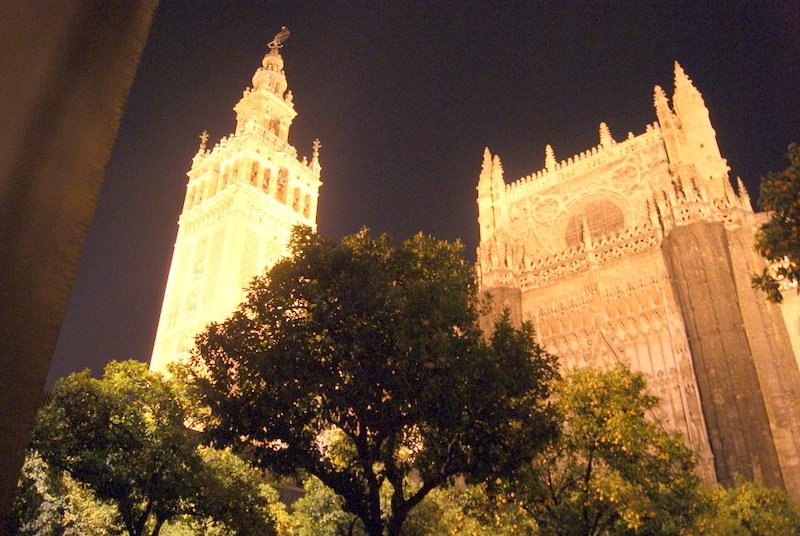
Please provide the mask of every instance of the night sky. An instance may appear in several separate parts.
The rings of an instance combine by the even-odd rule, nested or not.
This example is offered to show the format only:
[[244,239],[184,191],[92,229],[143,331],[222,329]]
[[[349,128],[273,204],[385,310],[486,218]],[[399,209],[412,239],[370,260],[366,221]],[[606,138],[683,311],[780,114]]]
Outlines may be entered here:
[[705,98],[723,155],[756,199],[759,178],[768,171],[786,168],[786,145],[800,139],[800,5],[799,1],[701,2],[445,2],[161,1],[134,83],[79,268],[48,381],[87,367],[99,375],[107,360],[150,357],[190,165],[201,132],[208,129],[211,146],[236,127],[233,109],[267,50],[266,45],[284,24],[292,33],[281,52],[298,114],[289,136],[299,155],[310,155],[313,138],[321,139],[322,181],[318,217],[319,233],[335,239],[365,227],[403,239],[421,230],[439,238],[463,241],[468,258],[474,259],[478,237],[476,187],[484,146],[501,155],[508,183],[543,167],[545,144],[551,144],[559,161],[598,144],[598,124],[604,120],[618,141],[656,121],[652,101],[654,84],[673,94],[673,61],[678,60]]

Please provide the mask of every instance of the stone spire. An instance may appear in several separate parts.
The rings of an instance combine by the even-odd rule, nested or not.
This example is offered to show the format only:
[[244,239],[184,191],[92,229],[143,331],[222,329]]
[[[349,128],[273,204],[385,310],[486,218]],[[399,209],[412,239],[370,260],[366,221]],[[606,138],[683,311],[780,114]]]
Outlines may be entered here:
[[661,123],[662,117],[666,116],[671,115],[671,111],[669,106],[668,99],[664,90],[659,84],[654,87],[654,105],[656,112],[657,116]]
[[701,94],[679,63],[676,61],[674,66],[675,90],[673,97],[673,102],[675,111],[679,116],[694,113],[699,107],[707,112],[703,98]]
[[605,122],[601,122],[599,126],[599,137],[601,146],[605,149],[608,149],[612,146],[616,144],[615,140],[612,137],[609,128]]
[[288,86],[285,74],[283,70],[284,64],[283,59],[279,51],[283,47],[282,43],[289,37],[289,30],[284,26],[268,45],[269,51],[264,57],[261,65],[255,73],[252,80],[253,90],[266,89],[283,98]]
[[487,196],[491,200],[492,184],[492,156],[490,151],[487,146],[484,151],[483,156],[477,189],[479,193],[479,198]]
[[741,177],[737,177],[737,184],[738,196],[743,205],[746,210],[751,211],[753,210],[751,200],[744,183]]
[[288,37],[289,31],[284,27],[268,45],[269,49],[252,78],[252,87],[245,91],[242,98],[234,108],[237,115],[236,135],[242,135],[247,132],[257,137],[263,136],[264,134],[276,136],[282,143],[276,147],[287,147],[290,126],[296,114],[291,91],[287,90],[288,86],[287,79],[283,68],[284,62],[280,52],[283,43]]
[[545,150],[545,168],[547,171],[551,171],[555,170],[556,166],[556,161],[553,148],[550,144],[547,144]]
[[496,189],[499,186],[504,186],[504,172],[501,160],[499,155],[494,155],[492,162],[492,177],[493,185]]
[[700,181],[711,181],[710,189],[715,198],[725,198],[725,187],[724,182],[728,181],[727,174],[728,168],[727,163],[721,156],[716,138],[716,133],[711,123],[709,111],[700,92],[686,74],[680,64],[676,60],[675,65],[675,90],[672,101],[677,124],[680,130],[680,147],[679,154],[686,163],[694,166],[699,176]]
[[478,192],[479,222],[481,240],[487,240],[493,236],[497,226],[502,224],[505,204],[505,183],[502,164],[498,155],[493,156],[487,147],[484,151],[481,171],[477,188]]
[[492,162],[492,156],[490,151],[487,146],[485,148],[483,156],[481,171],[481,174],[489,176],[491,174]]

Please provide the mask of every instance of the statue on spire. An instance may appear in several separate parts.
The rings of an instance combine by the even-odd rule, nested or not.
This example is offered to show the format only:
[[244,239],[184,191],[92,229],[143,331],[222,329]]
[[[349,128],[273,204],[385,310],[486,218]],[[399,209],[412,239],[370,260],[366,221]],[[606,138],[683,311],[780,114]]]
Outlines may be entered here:
[[278,49],[283,47],[282,43],[286,41],[289,37],[290,33],[289,29],[284,25],[279,32],[275,36],[272,41],[268,43],[268,47],[273,50]]

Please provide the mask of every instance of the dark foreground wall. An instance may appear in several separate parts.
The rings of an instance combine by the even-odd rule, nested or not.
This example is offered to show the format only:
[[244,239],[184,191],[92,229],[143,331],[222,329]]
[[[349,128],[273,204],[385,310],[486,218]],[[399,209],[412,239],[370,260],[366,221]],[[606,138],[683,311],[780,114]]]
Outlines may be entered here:
[[36,2],[0,2],[0,136],[0,454],[0,534],[6,534],[10,504],[42,392],[83,243],[94,209],[121,114],[150,26],[157,0],[37,0]]

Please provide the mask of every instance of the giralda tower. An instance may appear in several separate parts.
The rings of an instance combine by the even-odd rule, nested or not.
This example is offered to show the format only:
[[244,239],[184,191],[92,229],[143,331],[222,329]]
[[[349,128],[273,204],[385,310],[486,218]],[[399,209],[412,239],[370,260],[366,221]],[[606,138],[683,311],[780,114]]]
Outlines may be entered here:
[[208,134],[203,132],[199,149],[192,161],[183,208],[178,224],[178,230],[150,365],[152,370],[164,370],[169,363],[188,355],[196,336],[209,322],[224,320],[244,297],[244,289],[253,277],[274,264],[288,253],[288,243],[292,227],[301,224],[315,228],[320,179],[319,142],[314,141],[311,159],[298,159],[296,150],[288,141],[289,130],[296,113],[283,68],[284,64],[280,50],[289,33],[284,27],[268,45],[269,49],[252,79],[252,87],[245,90],[235,109],[237,122],[235,133],[223,138],[211,149],[207,149]]

